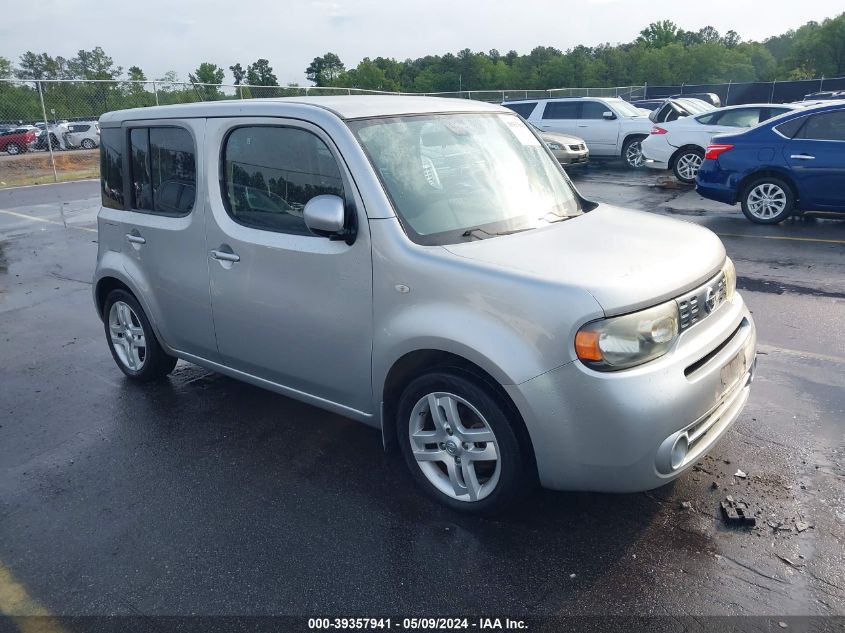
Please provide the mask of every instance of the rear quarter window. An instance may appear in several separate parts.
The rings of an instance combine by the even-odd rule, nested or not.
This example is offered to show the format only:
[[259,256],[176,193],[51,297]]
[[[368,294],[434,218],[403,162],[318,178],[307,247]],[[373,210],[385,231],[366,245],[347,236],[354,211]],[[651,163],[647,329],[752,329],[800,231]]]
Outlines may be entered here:
[[118,209],[124,209],[125,205],[123,176],[124,176],[123,160],[124,144],[124,135],[120,128],[105,128],[101,130],[100,152],[101,194],[103,207]]
[[531,102],[529,103],[524,103],[502,104],[516,113],[527,120],[535,108],[538,102]]

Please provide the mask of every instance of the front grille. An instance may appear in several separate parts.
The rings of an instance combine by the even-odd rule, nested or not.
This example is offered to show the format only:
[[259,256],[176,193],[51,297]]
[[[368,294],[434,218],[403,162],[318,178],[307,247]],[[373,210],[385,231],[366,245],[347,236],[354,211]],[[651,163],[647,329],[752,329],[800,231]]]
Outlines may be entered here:
[[683,331],[699,322],[717,310],[727,298],[724,273],[720,272],[713,278],[698,288],[676,299],[679,311],[679,330]]

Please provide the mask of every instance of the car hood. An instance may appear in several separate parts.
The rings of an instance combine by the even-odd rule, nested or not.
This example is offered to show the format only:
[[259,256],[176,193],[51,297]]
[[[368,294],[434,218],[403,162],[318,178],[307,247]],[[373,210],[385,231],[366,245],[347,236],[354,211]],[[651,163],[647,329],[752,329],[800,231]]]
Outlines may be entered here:
[[542,131],[541,136],[545,141],[549,141],[567,145],[572,144],[584,144],[585,142],[582,138],[565,134],[553,132],[548,132]]
[[689,222],[605,205],[600,205],[584,215],[539,229],[498,237],[444,246],[450,253],[490,265],[518,271],[571,287],[580,287],[592,294],[608,316],[651,306],[673,298],[699,285],[717,273],[724,263],[725,251],[720,239],[709,230]]

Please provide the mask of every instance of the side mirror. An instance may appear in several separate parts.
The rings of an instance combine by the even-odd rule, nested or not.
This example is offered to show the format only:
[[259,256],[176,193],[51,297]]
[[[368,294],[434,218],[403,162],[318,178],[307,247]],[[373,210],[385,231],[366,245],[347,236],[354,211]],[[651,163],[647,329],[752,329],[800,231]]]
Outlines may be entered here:
[[354,241],[354,230],[348,230],[345,225],[345,202],[341,197],[333,195],[319,195],[309,200],[303,210],[303,219],[309,230],[316,235],[333,239],[344,239],[351,244],[350,238]]
[[611,111],[604,111],[602,117],[607,120],[611,120],[616,118],[615,114]]

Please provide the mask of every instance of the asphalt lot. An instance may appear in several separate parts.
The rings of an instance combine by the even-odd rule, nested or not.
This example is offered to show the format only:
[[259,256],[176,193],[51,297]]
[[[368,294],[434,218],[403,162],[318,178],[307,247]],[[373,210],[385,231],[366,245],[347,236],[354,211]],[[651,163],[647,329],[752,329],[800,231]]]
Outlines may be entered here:
[[[677,482],[647,493],[630,495],[538,492],[513,514],[495,519],[463,518],[419,496],[398,459],[385,458],[378,431],[182,362],[164,384],[141,386],[127,382],[111,360],[89,291],[95,256],[98,182],[0,190],[0,612],[76,615],[510,615],[845,615],[845,221],[798,219],[773,227],[752,226],[737,209],[706,203],[688,188],[666,187],[660,174],[594,165],[571,173],[587,197],[699,222],[720,234],[738,269],[740,287],[760,330],[758,372],[746,412],[710,456]],[[762,511],[759,527],[742,531],[724,526],[717,504],[729,493]]]

